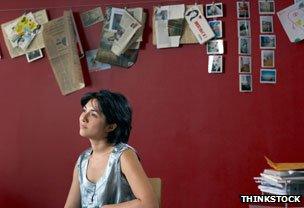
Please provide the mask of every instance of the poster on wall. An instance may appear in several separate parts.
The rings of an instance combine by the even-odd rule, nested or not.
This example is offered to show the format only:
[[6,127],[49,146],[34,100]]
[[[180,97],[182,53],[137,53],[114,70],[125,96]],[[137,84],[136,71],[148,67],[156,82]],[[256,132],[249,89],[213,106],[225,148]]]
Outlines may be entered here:
[[293,42],[298,42],[304,39],[304,2],[299,2],[297,3],[292,5],[278,12],[277,13],[277,14],[282,25],[284,29],[287,34],[290,41]]

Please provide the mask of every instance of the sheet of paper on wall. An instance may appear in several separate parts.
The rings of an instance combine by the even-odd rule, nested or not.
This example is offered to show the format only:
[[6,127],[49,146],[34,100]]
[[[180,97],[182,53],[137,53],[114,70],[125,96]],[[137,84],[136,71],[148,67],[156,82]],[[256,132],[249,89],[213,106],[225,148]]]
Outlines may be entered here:
[[111,68],[111,65],[104,63],[99,62],[95,60],[98,49],[93,49],[95,50],[90,50],[85,52],[87,63],[89,71],[97,71],[109,69]]
[[104,19],[102,11],[100,7],[99,7],[86,11],[80,14],[81,20],[84,27],[88,27],[93,25],[99,22],[102,22]]
[[154,15],[155,25],[155,30],[156,42],[157,48],[161,48],[178,47],[179,45],[183,30],[184,20],[185,7],[184,3],[179,5],[173,5],[157,7]]
[[45,44],[45,49],[53,71],[58,84],[62,94],[66,95],[82,88],[85,87],[83,78],[82,71],[77,49],[76,39],[76,35],[73,27],[72,12],[70,11],[65,11],[63,16],[59,18],[53,20],[49,22],[44,25],[44,29],[42,33]]
[[212,29],[208,23],[206,19],[202,14],[196,4],[194,6],[186,10],[185,17],[190,28],[197,40],[200,44],[202,44],[213,38],[215,35]]
[[128,44],[137,31],[141,26],[141,24],[127,11],[126,10],[123,14],[119,26],[120,24],[120,26],[116,33],[115,39],[111,48],[111,50],[115,55],[120,56],[125,49]]
[[[197,39],[196,38],[193,34],[193,33],[190,28],[188,24],[184,24],[183,32],[181,37],[180,40],[180,44],[194,44],[198,43]],[[154,15],[152,19],[152,29],[153,27],[152,36],[152,41],[153,45],[156,45],[156,41],[155,24],[155,18],[154,18],[156,10],[159,7],[153,7],[153,13]],[[202,15],[203,13],[204,15],[204,8],[202,4],[196,4],[199,9]],[[193,6],[195,5],[185,5],[185,10],[187,10]]]
[[[10,55],[12,59],[13,58],[23,55],[28,52],[29,52],[44,48],[44,44],[41,33],[43,29],[43,24],[49,21],[47,15],[46,10],[40,10],[36,12],[35,12],[31,15],[30,13],[24,16],[31,17],[31,19],[33,14],[36,24],[37,22],[40,28],[35,31],[34,33],[36,33],[34,37],[26,48],[22,49],[23,48],[19,47],[17,43],[13,43],[10,41],[15,39],[10,40],[9,36],[11,37],[15,33],[11,31],[10,27],[17,24],[18,20],[22,19],[23,16],[3,24],[1,24],[1,27],[6,45]],[[25,28],[27,27],[22,27]],[[17,37],[19,36],[14,36]]]
[[284,29],[287,34],[290,41],[293,42],[298,42],[304,39],[304,2],[299,2],[297,3],[292,5],[278,12],[277,13],[277,14],[282,25]]
[[[132,66],[136,61],[138,54],[139,47],[139,43],[142,39],[142,35],[143,31],[142,27],[136,31],[132,38],[127,44],[122,51],[121,55],[118,56],[111,51],[111,50],[117,35],[119,38],[119,34],[116,33],[121,28],[120,23],[122,19],[123,14],[126,13],[124,9],[112,7],[108,7],[106,10],[100,44],[98,52],[96,56],[96,60],[103,63],[107,63],[111,65],[122,66],[120,67],[128,68]],[[144,13],[142,8],[128,8],[127,12],[143,26],[145,23],[146,17],[145,19],[146,14]]]

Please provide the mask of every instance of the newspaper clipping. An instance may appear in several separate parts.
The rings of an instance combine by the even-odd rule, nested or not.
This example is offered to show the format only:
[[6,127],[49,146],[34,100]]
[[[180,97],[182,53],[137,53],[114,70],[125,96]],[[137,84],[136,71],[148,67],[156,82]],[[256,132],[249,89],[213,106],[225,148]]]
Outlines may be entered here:
[[103,15],[102,11],[100,7],[98,7],[91,10],[81,13],[81,15],[80,15],[82,23],[84,27],[88,27],[93,25],[99,22],[102,22],[104,18]]
[[73,27],[72,12],[70,11],[65,11],[63,17],[58,18],[53,20],[49,22],[44,25],[43,36],[46,52],[62,94],[66,95],[82,88],[85,86],[83,78],[82,71],[78,54],[77,49],[75,30]]

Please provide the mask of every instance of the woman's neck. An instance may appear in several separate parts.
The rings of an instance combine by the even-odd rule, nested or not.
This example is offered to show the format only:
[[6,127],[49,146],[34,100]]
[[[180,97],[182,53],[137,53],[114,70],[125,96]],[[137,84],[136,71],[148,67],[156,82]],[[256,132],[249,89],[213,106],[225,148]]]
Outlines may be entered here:
[[106,139],[102,140],[91,140],[90,138],[91,145],[93,152],[93,154],[97,156],[100,155],[107,153],[109,153],[112,149],[113,145],[106,142]]

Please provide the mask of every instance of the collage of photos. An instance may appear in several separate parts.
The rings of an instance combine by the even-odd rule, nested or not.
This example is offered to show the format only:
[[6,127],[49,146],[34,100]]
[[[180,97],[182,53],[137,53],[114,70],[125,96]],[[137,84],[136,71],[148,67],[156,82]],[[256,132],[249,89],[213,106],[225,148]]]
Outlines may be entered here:
[[224,72],[223,63],[224,46],[224,42],[223,37],[224,37],[223,30],[223,25],[222,20],[216,19],[220,17],[224,17],[223,3],[213,3],[211,4],[206,4],[205,8],[206,18],[208,18],[208,23],[215,35],[213,39],[207,42],[206,46],[207,54],[209,55],[208,60],[208,73],[222,73]]
[[260,79],[260,83],[265,84],[275,84],[276,82],[275,56],[276,42],[276,35],[274,35],[273,16],[275,12],[275,4],[274,0],[259,0],[260,27],[260,32],[259,41],[261,52],[261,60]]
[[252,74],[251,53],[251,34],[250,9],[250,5],[249,1],[237,1],[237,17],[238,45],[238,50],[239,58],[238,62],[239,82],[239,91],[242,92],[252,92],[252,77],[251,72]]

